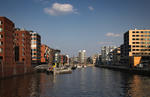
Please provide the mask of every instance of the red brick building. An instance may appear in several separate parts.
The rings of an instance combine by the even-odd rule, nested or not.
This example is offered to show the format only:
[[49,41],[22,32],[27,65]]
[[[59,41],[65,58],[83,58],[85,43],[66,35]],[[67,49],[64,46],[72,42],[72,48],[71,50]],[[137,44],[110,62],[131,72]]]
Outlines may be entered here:
[[41,47],[41,63],[49,63],[50,61],[50,51],[51,51],[50,47],[46,46],[48,45],[42,44]]
[[5,17],[0,17],[0,77],[6,76],[10,76],[14,71],[14,69],[13,69],[15,64],[14,63],[14,47],[13,43],[14,45],[13,41],[14,37],[13,38],[14,28],[14,23],[12,21]]
[[14,23],[10,20],[5,17],[0,17],[0,60],[5,66],[8,65],[14,65],[14,53],[13,49],[14,50],[13,42],[14,36],[13,38],[14,28]]
[[25,30],[16,29],[15,32],[15,61],[19,63],[22,63],[27,66],[31,66],[31,39],[30,32],[29,32]]
[[13,22],[7,18],[5,17],[0,17],[0,78],[13,76],[15,75],[19,75],[32,72],[31,61],[31,40],[30,33],[28,31],[16,30],[15,31],[15,26]]

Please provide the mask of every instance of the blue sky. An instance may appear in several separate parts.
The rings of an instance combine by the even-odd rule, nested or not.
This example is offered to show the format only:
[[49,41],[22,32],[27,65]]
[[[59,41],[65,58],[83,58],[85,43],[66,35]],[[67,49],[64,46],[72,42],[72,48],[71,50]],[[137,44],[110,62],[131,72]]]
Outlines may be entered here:
[[15,26],[20,28],[24,28],[28,30],[32,30],[37,32],[41,35],[42,39],[42,43],[46,44],[53,48],[60,49],[63,54],[76,55],[80,49],[87,49],[87,55],[89,56],[95,53],[100,53],[100,47],[106,45],[114,45],[119,46],[123,41],[122,37],[123,33],[130,29],[135,29],[133,28],[142,29],[150,29],[150,0],[1,0],[0,12],[0,16],[5,16],[12,20],[15,24]]

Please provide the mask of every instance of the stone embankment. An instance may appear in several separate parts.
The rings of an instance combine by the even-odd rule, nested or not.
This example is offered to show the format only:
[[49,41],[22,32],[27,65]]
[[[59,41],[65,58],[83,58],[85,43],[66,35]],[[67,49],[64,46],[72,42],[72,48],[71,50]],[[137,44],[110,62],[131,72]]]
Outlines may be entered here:
[[132,74],[136,74],[143,75],[150,76],[150,69],[148,68],[132,68],[124,66],[120,66],[106,65],[96,65],[96,67],[105,68],[114,70],[118,71],[125,72]]

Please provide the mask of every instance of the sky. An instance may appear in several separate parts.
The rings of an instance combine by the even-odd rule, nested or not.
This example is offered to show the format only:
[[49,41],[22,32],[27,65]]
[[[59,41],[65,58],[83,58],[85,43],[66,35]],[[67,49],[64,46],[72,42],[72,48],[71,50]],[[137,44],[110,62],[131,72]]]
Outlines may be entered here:
[[4,16],[8,18],[14,22],[16,28],[23,28],[27,30],[31,30],[35,31],[41,35],[42,43],[47,45],[52,48],[61,50],[62,54],[67,54],[71,56],[77,56],[79,50],[85,49],[87,52],[87,57],[100,52],[102,46],[120,46],[123,42],[123,33],[130,29],[150,29],[150,0],[1,0],[0,12],[0,16]]

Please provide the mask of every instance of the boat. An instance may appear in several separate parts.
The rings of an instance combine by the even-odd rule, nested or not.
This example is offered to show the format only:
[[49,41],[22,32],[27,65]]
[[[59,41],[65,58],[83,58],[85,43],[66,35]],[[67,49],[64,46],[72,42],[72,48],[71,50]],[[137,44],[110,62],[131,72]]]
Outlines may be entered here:
[[82,68],[82,66],[78,65],[77,68]]
[[68,74],[72,73],[72,70],[69,68],[65,69],[56,70],[55,73],[58,74]]
[[78,67],[75,66],[72,66],[71,69],[74,70]]

